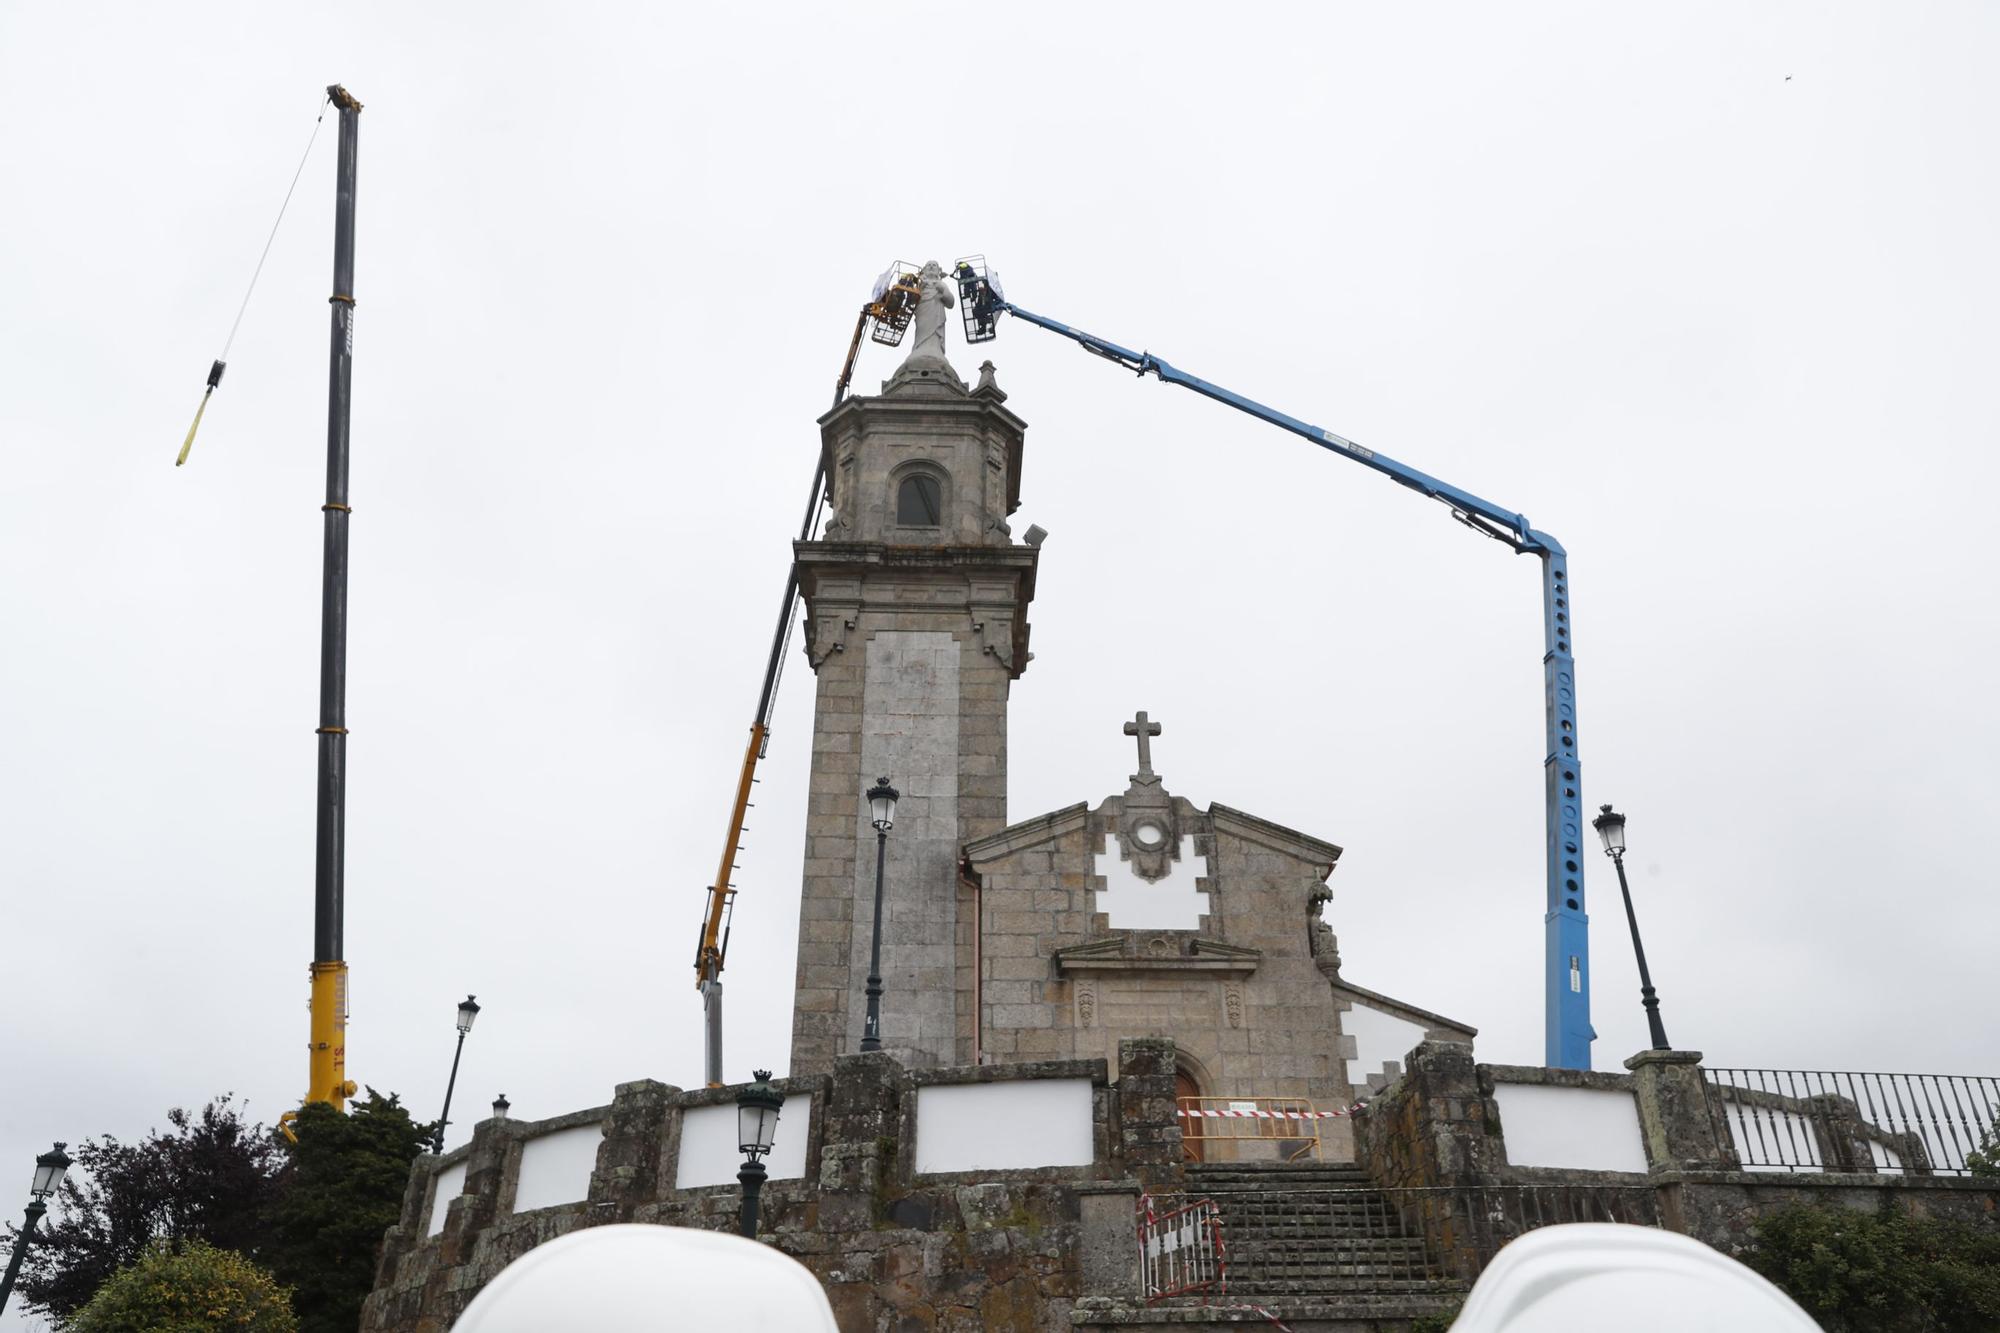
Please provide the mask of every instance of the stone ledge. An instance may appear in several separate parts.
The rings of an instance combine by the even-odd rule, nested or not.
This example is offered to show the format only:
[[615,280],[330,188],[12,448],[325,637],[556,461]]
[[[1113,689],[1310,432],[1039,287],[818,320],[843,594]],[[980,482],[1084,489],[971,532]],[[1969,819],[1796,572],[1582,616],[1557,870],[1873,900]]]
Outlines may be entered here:
[[914,1088],[996,1083],[1032,1080],[1089,1079],[1095,1088],[1107,1087],[1111,1083],[1108,1062],[1102,1058],[1066,1059],[986,1065],[962,1065],[911,1069],[907,1071],[908,1083]]
[[1355,984],[1343,978],[1337,978],[1332,984],[1336,998],[1347,998],[1426,1028],[1447,1030],[1455,1036],[1431,1037],[1427,1032],[1426,1039],[1452,1040],[1458,1033],[1467,1044],[1477,1035],[1478,1029],[1472,1026]]
[[1319,877],[1327,878],[1344,850],[1336,845],[1217,802],[1211,802],[1207,813],[1217,832],[1228,832],[1268,848],[1325,866]]
[[1643,1067],[1653,1065],[1700,1065],[1704,1053],[1697,1051],[1647,1049],[1625,1059],[1622,1064],[1629,1071],[1636,1071]]
[[981,866],[1012,854],[1056,839],[1086,824],[1089,811],[1088,802],[1078,802],[1048,814],[1007,826],[995,833],[967,842],[963,849],[965,860],[977,874]]
[[1500,1084],[1560,1087],[1632,1093],[1634,1086],[1631,1074],[1600,1071],[1493,1064],[1479,1064],[1478,1069],[1482,1091],[1490,1091],[1493,1086]]
[[2000,1198],[2000,1180],[1971,1176],[1809,1171],[1779,1172],[1744,1170],[1740,1171],[1662,1171],[1644,1177],[1650,1183],[1661,1185],[1690,1185],[1754,1187],[1860,1188],[1902,1190],[1945,1190],[1972,1193],[1987,1192]]

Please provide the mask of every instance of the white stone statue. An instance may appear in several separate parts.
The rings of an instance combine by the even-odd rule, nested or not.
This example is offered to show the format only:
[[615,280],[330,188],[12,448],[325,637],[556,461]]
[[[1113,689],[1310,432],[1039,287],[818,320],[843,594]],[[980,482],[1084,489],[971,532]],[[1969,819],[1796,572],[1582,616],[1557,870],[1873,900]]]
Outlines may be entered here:
[[925,263],[919,275],[920,297],[913,321],[915,334],[905,364],[926,357],[946,362],[946,311],[954,308],[956,300],[952,284],[947,281],[941,265],[935,260]]

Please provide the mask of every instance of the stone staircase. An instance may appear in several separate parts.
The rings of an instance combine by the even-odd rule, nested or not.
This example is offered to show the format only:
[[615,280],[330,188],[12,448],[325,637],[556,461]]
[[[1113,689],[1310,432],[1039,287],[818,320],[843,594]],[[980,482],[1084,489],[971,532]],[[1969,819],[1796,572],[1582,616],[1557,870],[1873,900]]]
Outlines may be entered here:
[[1422,1236],[1407,1234],[1394,1207],[1358,1167],[1341,1165],[1204,1163],[1187,1167],[1187,1195],[1214,1199],[1220,1215],[1228,1259],[1229,1295],[1233,1298],[1281,1297],[1362,1298],[1393,1296],[1457,1296],[1466,1288],[1428,1255]]

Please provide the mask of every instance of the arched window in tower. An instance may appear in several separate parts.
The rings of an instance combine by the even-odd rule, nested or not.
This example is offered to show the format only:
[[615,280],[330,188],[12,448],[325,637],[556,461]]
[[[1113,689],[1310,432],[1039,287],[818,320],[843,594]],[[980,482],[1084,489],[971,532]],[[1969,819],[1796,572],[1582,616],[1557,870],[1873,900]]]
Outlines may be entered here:
[[898,489],[896,521],[899,526],[934,527],[941,525],[941,488],[937,478],[919,473],[903,478]]

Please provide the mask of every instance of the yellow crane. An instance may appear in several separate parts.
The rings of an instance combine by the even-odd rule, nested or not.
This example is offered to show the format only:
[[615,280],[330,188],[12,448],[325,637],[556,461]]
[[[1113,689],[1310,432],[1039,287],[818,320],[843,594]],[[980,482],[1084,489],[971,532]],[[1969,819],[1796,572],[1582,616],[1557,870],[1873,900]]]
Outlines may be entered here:
[[[770,720],[790,636],[798,590],[796,567],[789,568],[777,624],[731,806],[721,860],[713,884],[709,886],[694,963],[697,987],[703,998],[705,1031],[705,1080],[710,1087],[722,1084],[722,987],[720,978],[726,959],[736,886],[733,882],[758,764],[767,752]],[[864,331],[875,341],[890,346],[899,345],[914,315],[920,291],[917,267],[898,260],[878,278],[869,301],[860,309],[832,401],[836,407],[846,398]],[[825,495],[827,475],[823,454],[816,466],[799,540],[806,541],[814,536]]]

